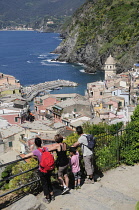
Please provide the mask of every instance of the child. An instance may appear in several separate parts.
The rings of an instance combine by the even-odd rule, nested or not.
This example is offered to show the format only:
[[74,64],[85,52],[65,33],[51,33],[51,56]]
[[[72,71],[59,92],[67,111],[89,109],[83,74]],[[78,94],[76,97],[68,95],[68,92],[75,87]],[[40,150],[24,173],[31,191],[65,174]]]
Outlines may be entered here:
[[81,181],[80,171],[79,160],[79,154],[75,147],[70,147],[69,152],[70,150],[70,157],[71,155],[70,163],[72,170],[72,172],[74,176],[75,180],[75,184],[74,189],[80,189],[81,187],[80,183]]

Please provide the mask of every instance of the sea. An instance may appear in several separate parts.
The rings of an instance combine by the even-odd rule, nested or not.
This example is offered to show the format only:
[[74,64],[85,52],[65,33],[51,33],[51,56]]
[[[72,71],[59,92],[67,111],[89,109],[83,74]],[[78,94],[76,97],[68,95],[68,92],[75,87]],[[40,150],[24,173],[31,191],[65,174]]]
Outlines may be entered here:
[[78,87],[66,87],[59,90],[55,90],[50,93],[76,93],[84,95],[87,88],[87,83],[103,80],[104,78],[104,72],[98,70],[98,72],[94,74],[89,74],[85,73],[83,64],[79,64],[51,61],[59,56],[53,53],[53,52],[57,46],[61,43],[62,39],[58,33],[39,33],[35,31],[0,31],[0,72],[11,75],[15,76],[20,82],[22,86],[26,86],[34,84],[42,83],[46,81],[51,81],[59,79],[68,80],[79,83]]

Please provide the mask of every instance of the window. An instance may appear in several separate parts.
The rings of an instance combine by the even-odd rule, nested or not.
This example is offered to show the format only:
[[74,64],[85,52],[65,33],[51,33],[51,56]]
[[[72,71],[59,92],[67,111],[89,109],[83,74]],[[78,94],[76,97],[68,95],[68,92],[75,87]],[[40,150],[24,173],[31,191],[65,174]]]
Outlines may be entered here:
[[115,91],[114,94],[115,96]]
[[12,147],[13,146],[12,143],[13,142],[9,142],[9,147]]
[[75,113],[77,111],[75,107],[74,110]]
[[15,90],[13,90],[13,94],[15,94]]
[[91,94],[93,97],[93,92],[91,90]]
[[109,105],[109,109],[111,110],[112,105]]
[[21,134],[20,136],[23,141],[24,135],[25,137],[25,134]]
[[100,95],[103,95],[102,91],[101,93],[100,91]]
[[120,102],[118,104],[120,108],[122,106],[122,102]]
[[18,117],[15,117],[15,122],[18,122]]

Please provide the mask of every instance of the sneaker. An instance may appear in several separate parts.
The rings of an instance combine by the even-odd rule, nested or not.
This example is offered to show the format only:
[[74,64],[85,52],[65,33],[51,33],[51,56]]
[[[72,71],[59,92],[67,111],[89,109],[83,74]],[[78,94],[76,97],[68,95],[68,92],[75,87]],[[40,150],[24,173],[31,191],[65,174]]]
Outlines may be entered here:
[[43,202],[49,204],[51,201],[49,198],[43,198]]
[[79,185],[78,184],[77,189],[81,189],[81,186]]
[[93,185],[95,183],[94,180],[94,179],[91,180],[92,182]]
[[62,193],[62,195],[69,191],[69,188],[68,187],[64,188],[64,189]]
[[53,194],[51,197],[51,201],[54,201],[55,200],[55,196]]

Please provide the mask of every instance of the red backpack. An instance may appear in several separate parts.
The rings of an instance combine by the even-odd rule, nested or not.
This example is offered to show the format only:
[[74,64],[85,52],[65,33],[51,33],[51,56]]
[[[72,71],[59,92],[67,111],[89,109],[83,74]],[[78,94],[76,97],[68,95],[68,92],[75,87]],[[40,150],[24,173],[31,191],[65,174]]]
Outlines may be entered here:
[[40,164],[39,163],[40,167],[40,171],[46,173],[49,171],[53,170],[54,168],[55,161],[54,160],[54,156],[49,152],[45,150],[47,149],[44,148],[42,149],[38,149],[42,154]]

